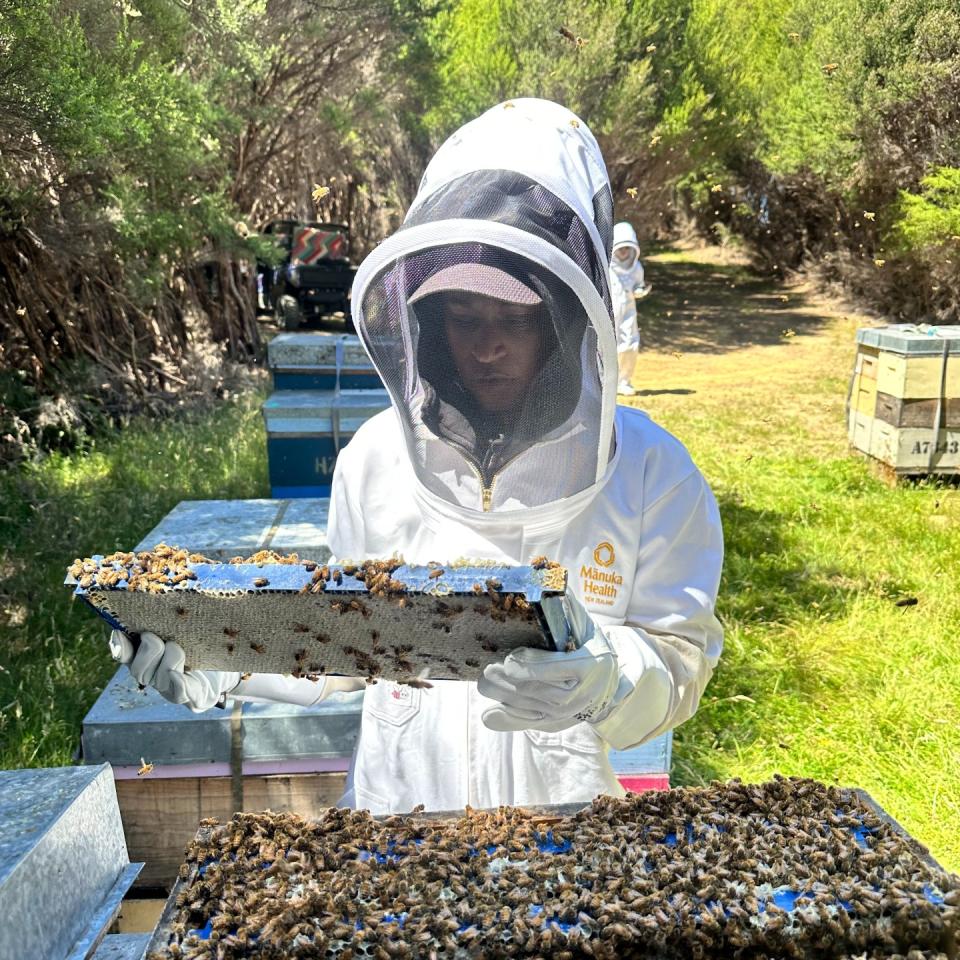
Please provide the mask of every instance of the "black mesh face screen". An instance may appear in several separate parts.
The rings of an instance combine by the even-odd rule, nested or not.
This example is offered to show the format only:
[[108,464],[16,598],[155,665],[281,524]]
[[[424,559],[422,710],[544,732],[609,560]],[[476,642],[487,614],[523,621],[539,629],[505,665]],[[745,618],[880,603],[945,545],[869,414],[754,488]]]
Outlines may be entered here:
[[[496,485],[499,496],[529,507],[560,488],[574,492],[595,482],[602,401],[602,386],[596,333],[580,300],[562,280],[534,261],[485,243],[465,242],[435,246],[395,260],[367,283],[359,316],[360,328],[377,366],[400,411],[416,469],[428,485],[436,486],[439,463],[456,476],[459,466],[490,498]],[[537,481],[537,474],[548,469],[559,478],[553,486]]]
[[594,196],[593,201],[594,219],[603,242],[606,254],[606,262],[609,263],[612,251],[613,237],[613,205],[612,194],[608,184]]
[[439,188],[411,211],[401,229],[449,219],[474,219],[498,222],[516,227],[549,242],[569,256],[591,281],[609,310],[611,306],[607,275],[612,239],[612,198],[607,186],[593,198],[594,215],[607,257],[601,259],[585,225],[572,209],[550,191],[530,178],[512,171],[492,170],[477,170],[458,178]]

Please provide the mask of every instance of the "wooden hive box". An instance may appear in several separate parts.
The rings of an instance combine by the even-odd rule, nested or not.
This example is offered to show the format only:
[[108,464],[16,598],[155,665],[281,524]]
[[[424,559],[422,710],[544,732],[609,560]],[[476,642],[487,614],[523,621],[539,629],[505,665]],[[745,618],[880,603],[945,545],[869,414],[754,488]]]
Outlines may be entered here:
[[960,474],[960,326],[936,327],[900,324],[858,330],[856,355],[848,398],[848,434],[853,447],[892,468],[897,475]]

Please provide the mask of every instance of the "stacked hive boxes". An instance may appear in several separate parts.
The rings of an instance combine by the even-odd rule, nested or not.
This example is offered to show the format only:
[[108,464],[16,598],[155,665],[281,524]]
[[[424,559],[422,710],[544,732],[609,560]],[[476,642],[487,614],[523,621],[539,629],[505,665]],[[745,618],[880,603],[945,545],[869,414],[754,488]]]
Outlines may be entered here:
[[316,333],[290,333],[277,336],[268,344],[268,360],[274,379],[275,393],[264,403],[269,471],[272,497],[328,497],[337,454],[364,422],[391,405],[389,397],[357,336]]
[[857,351],[849,398],[848,425],[850,441],[854,447],[891,467],[898,475],[943,474],[960,474],[960,327],[920,327],[913,325],[891,325],[885,327],[860,329],[857,333]]
[[[338,800],[344,789],[349,760],[359,734],[363,693],[338,694],[310,708],[278,704],[235,704],[198,714],[170,703],[151,689],[140,690],[126,668],[122,666],[83,720],[82,749],[85,763],[111,763],[128,848],[145,866],[136,883],[139,888],[168,887],[176,875],[183,848],[202,818],[229,816],[234,810],[267,808],[314,816]],[[250,555],[267,548],[324,561],[331,557],[326,538],[328,500],[300,500],[182,501],[134,549],[147,551],[160,542],[182,545],[217,560]],[[145,774],[141,762],[151,765]]]

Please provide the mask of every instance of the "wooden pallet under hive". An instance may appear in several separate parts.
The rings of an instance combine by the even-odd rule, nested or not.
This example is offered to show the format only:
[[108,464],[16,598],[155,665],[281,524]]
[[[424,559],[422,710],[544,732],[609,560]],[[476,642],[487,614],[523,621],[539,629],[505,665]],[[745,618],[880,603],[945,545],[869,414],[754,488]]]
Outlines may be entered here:
[[430,816],[414,814],[375,819],[365,812],[334,809],[315,821],[270,814],[240,814],[224,825],[205,824],[194,841],[153,938],[147,960],[212,957],[228,960],[298,957],[360,958],[427,957],[687,958],[692,957],[956,957],[960,925],[960,878],[946,873],[862,792],[796,779],[778,778],[762,785],[731,783],[597,800],[585,808],[514,809]]

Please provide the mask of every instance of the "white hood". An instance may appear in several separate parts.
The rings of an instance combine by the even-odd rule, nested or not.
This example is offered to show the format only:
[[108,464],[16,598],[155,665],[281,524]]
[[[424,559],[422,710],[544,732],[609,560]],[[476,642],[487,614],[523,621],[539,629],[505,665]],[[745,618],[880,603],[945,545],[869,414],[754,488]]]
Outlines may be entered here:
[[622,221],[615,224],[613,231],[613,251],[623,247],[629,247],[633,252],[633,257],[623,263],[614,257],[611,261],[611,266],[616,270],[623,272],[631,270],[639,256],[639,245],[635,230],[629,222]]
[[[369,255],[359,269],[353,288],[353,315],[359,333],[393,400],[417,479],[430,492],[462,510],[501,513],[526,510],[580,494],[602,480],[612,452],[617,370],[616,343],[607,270],[612,246],[612,197],[600,149],[586,125],[567,109],[545,100],[519,99],[498,105],[453,133],[432,158],[402,227]],[[535,369],[524,376],[517,398],[495,407],[489,393],[479,388],[469,364],[482,361],[464,357],[459,327],[451,325],[450,297],[469,300],[479,291],[492,298],[499,314],[466,317],[470,332],[517,320],[509,311],[518,303],[535,304],[503,338],[508,355],[516,339],[512,331],[534,329]],[[499,359],[482,358],[494,379],[516,377],[511,369],[498,370]],[[498,289],[478,291],[477,278],[503,277]]]

